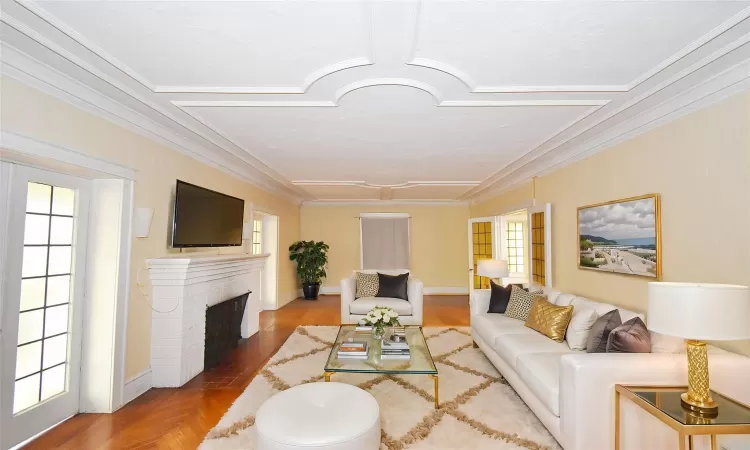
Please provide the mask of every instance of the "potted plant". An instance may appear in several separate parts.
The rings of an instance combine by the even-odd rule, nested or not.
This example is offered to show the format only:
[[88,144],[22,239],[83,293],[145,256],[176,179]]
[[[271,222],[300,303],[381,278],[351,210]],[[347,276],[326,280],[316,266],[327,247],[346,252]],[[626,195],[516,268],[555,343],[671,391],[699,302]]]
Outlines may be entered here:
[[321,280],[326,277],[327,251],[329,250],[329,246],[323,242],[307,241],[298,241],[289,246],[290,256],[290,260],[297,262],[297,272],[301,280],[305,299],[310,300],[314,300],[318,298],[320,288]]

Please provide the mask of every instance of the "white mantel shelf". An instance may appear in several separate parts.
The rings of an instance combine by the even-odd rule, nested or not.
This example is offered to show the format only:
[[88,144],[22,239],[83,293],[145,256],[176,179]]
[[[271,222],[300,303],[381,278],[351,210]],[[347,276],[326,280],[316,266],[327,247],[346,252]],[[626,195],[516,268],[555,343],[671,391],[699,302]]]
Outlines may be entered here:
[[258,331],[259,325],[261,275],[270,254],[258,255],[239,253],[221,255],[196,253],[175,255],[147,260],[151,286],[152,314],[152,333],[151,362],[153,387],[180,387],[203,370],[206,308],[246,293],[250,292],[242,322],[242,337],[247,338]]
[[263,268],[270,254],[266,253],[257,255],[253,254],[236,253],[223,255],[206,255],[197,254],[193,256],[183,254],[151,259],[147,260],[152,286],[181,285],[186,285],[205,282],[236,275],[245,271]]

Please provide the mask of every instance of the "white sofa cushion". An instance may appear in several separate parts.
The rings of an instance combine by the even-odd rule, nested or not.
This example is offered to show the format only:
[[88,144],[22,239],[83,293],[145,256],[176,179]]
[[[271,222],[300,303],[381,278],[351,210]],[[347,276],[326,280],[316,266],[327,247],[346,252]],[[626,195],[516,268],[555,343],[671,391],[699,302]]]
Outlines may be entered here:
[[493,348],[503,360],[515,370],[517,370],[517,360],[521,355],[537,353],[549,353],[564,354],[573,352],[566,343],[558,343],[539,333],[532,330],[532,333],[514,334],[506,334],[496,337],[493,344]]
[[517,362],[517,372],[520,377],[526,383],[528,387],[549,410],[556,416],[560,417],[559,402],[559,367],[561,354],[557,353],[534,353],[519,356]]
[[352,314],[365,315],[372,309],[377,306],[391,307],[398,315],[412,315],[412,306],[410,302],[402,299],[386,297],[363,297],[350,302],[350,313]]
[[501,314],[489,313],[488,314],[476,315],[472,316],[471,321],[471,326],[482,339],[489,345],[493,345],[496,337],[507,334],[520,334],[527,333],[532,334],[537,332],[526,327],[522,321],[510,318]]

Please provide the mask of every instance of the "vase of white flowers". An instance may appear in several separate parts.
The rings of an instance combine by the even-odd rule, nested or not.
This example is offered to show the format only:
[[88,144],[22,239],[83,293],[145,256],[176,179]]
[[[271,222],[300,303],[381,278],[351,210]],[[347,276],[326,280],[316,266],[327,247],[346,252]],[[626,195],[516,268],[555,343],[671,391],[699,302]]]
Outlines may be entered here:
[[400,326],[398,319],[398,314],[393,309],[388,307],[376,306],[358,323],[363,326],[372,326],[372,335],[374,339],[382,339],[384,336],[386,327]]

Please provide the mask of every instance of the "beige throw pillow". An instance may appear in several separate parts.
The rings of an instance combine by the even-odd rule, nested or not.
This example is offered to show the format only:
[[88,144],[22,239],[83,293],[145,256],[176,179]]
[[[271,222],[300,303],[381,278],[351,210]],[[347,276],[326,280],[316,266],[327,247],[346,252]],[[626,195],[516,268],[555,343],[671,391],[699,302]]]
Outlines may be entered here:
[[377,296],[379,289],[379,277],[377,273],[368,273],[356,272],[356,287],[355,298],[368,297],[373,297]]
[[568,345],[572,350],[586,350],[588,341],[589,335],[594,324],[598,318],[598,315],[594,309],[586,307],[580,308],[576,307],[573,312],[573,316],[568,326],[565,337]]
[[528,292],[512,284],[510,299],[504,315],[508,317],[524,321],[525,322],[528,318],[532,306],[537,296],[543,296],[543,291],[540,290],[532,292]]

